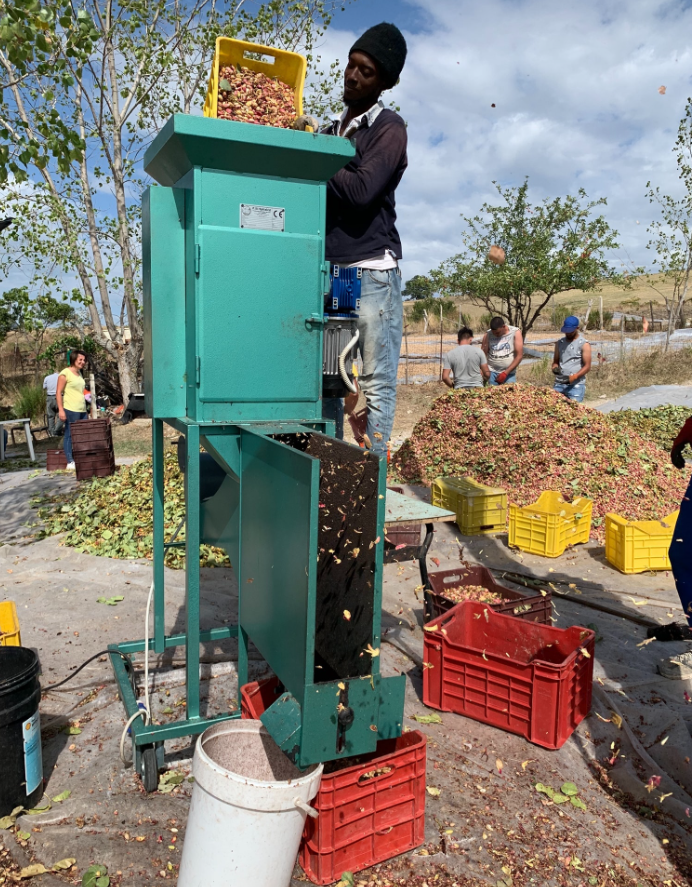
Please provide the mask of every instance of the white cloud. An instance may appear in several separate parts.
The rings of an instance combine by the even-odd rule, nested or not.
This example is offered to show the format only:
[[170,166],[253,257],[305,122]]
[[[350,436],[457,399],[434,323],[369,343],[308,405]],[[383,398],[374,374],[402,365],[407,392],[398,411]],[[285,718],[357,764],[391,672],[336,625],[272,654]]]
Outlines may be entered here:
[[[518,185],[528,174],[533,198],[563,195],[583,186],[591,198],[607,196],[606,217],[619,232],[623,248],[616,259],[642,264],[648,261],[646,225],[657,215],[645,196],[647,180],[674,194],[679,188],[672,148],[688,95],[692,95],[692,7],[686,0],[658,3],[648,0],[614,2],[547,0],[407,0],[427,14],[429,25],[421,33],[406,33],[410,53],[400,83],[392,94],[409,126],[409,168],[397,193],[399,226],[404,248],[403,277],[425,272],[460,249],[461,213],[475,213],[485,199],[493,199],[492,180]],[[344,58],[355,34],[339,30],[338,16],[322,50],[323,59]],[[378,21],[377,0],[368,0],[368,20]]]

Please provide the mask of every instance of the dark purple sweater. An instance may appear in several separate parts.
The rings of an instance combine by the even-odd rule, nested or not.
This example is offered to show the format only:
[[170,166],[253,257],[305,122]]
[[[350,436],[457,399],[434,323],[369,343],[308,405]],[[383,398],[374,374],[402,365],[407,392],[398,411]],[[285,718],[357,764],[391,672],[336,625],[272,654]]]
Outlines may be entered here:
[[[407,131],[403,120],[393,110],[383,109],[371,125],[361,124],[355,135],[356,157],[327,183],[326,259],[333,263],[349,264],[368,259],[381,257],[390,249],[399,260],[402,256],[400,239],[396,228],[395,191],[407,166]],[[340,124],[336,123],[330,131],[336,135]]]

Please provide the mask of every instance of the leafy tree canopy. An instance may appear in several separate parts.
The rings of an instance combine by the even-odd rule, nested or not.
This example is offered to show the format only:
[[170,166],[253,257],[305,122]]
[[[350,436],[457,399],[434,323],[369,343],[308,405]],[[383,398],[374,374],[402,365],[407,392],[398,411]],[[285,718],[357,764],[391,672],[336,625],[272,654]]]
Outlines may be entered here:
[[[589,200],[583,188],[575,195],[544,200],[536,205],[529,202],[527,177],[521,186],[505,188],[494,182],[501,201],[498,205],[483,204],[480,215],[463,217],[467,228],[462,235],[463,251],[445,262],[430,274],[436,289],[448,296],[458,296],[483,307],[491,314],[500,314],[524,333],[529,331],[544,308],[556,294],[576,289],[587,291],[597,289],[605,280],[627,286],[627,280],[609,265],[606,254],[618,247],[617,234],[601,215],[595,215],[598,206],[606,205],[606,199]],[[505,249],[506,259],[504,265],[494,265],[487,257],[489,247],[495,244]]]

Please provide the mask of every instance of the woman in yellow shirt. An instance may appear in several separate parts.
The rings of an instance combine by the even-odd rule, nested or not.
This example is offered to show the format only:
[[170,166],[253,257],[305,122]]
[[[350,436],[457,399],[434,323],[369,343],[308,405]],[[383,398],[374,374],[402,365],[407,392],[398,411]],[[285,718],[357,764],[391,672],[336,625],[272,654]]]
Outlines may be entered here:
[[87,356],[85,352],[80,350],[72,350],[70,357],[70,366],[61,372],[58,379],[56,397],[60,420],[65,423],[64,444],[68,470],[75,470],[75,464],[73,459],[71,433],[70,426],[73,422],[88,418],[86,402],[84,395],[85,382],[81,372],[86,362]]

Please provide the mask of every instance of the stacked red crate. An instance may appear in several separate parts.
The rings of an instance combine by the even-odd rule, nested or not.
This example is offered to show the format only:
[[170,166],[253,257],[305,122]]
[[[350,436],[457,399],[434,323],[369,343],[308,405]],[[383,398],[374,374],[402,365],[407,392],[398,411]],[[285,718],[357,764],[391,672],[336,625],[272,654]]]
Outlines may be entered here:
[[[396,739],[380,740],[374,753],[358,756],[353,763],[347,759],[326,764],[319,791],[311,806],[320,812],[318,818],[307,817],[299,853],[299,861],[307,876],[316,884],[325,885],[338,881],[344,871],[357,872],[420,846],[424,841],[426,737],[418,731],[411,731]],[[280,690],[278,680],[274,678],[252,683],[241,688],[241,711],[244,718],[259,719],[264,710],[278,697]]]

